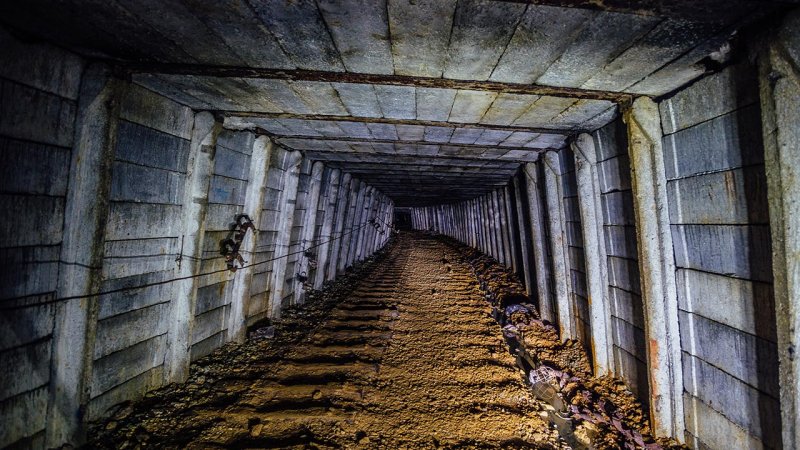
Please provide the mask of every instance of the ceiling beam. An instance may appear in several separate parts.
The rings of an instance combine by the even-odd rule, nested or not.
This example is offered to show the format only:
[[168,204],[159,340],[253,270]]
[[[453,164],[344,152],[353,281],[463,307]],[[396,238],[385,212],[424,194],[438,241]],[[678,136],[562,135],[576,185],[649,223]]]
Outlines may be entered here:
[[496,173],[470,172],[423,172],[411,170],[405,171],[393,170],[385,172],[380,172],[375,169],[357,170],[349,169],[346,167],[337,167],[359,178],[366,178],[381,179],[394,182],[400,177],[407,179],[428,179],[440,177],[444,178],[448,177],[466,182],[477,182],[510,178],[514,172]]
[[388,170],[405,171],[419,173],[425,173],[447,171],[451,171],[454,173],[477,173],[486,174],[511,173],[516,171],[518,167],[487,167],[465,166],[453,166],[441,165],[433,166],[422,163],[400,163],[396,164],[365,161],[366,162],[346,162],[330,161],[330,166],[339,166],[346,167],[350,170],[355,171],[359,170],[364,171],[380,173]]
[[328,160],[333,163],[366,164],[418,165],[423,164],[429,166],[460,167],[495,168],[503,168],[514,169],[520,166],[521,162],[510,160],[469,158],[459,157],[419,155],[375,153],[335,152],[311,151],[309,150],[305,152],[310,159],[321,158],[328,155],[349,156],[357,159],[348,161],[336,159]]
[[336,72],[296,69],[278,69],[178,63],[136,62],[118,62],[115,66],[117,74],[127,78],[135,74],[160,74],[202,76],[220,78],[239,78],[344,83],[447,89],[484,91],[502,93],[535,95],[609,101],[619,103],[627,103],[633,99],[633,94],[577,88],[549,86],[532,83],[512,83],[492,81],[462,80],[428,77],[345,72]]
[[482,150],[501,149],[511,151],[518,150],[539,153],[549,151],[557,151],[560,149],[548,147],[543,148],[495,145],[486,145],[455,143],[451,143],[447,142],[443,143],[415,140],[399,140],[375,139],[348,137],[319,137],[276,135],[273,138],[280,143],[291,146],[282,141],[289,140],[297,140],[317,142],[343,142],[363,144],[377,143],[390,144],[402,144],[432,146],[443,146]]
[[[591,130],[586,130],[578,128],[567,129],[506,125],[497,125],[474,123],[466,123],[409,119],[399,119],[376,117],[342,116],[317,114],[277,113],[263,112],[218,110],[216,112],[225,118],[225,128],[236,130],[246,129],[273,137],[277,135],[253,123],[249,125],[245,119],[294,119],[312,121],[347,122],[424,126],[454,128],[506,131],[518,131],[569,136]],[[236,121],[243,118],[243,121]]]

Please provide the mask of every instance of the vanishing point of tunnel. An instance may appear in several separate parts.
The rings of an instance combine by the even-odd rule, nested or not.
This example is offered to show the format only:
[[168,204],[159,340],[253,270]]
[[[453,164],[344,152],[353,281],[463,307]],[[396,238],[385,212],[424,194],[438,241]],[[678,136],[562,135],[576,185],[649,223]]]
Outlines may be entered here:
[[0,449],[311,449],[742,449],[800,449],[800,2],[791,0],[28,0],[0,4]]

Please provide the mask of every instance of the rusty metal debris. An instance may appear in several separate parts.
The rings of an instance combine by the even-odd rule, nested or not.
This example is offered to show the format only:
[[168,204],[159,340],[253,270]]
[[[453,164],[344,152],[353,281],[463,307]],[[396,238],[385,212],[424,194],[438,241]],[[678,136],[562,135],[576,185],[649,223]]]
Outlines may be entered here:
[[[491,257],[451,239],[441,237],[453,246],[459,248],[472,269],[487,300],[493,307],[493,316],[503,327],[503,334],[511,352],[516,355],[518,366],[524,371],[531,390],[536,397],[550,404],[553,408],[549,415],[552,422],[563,436],[578,448],[610,449],[615,448],[644,448],[650,450],[682,447],[673,440],[652,438],[645,411],[623,381],[609,376],[594,378],[590,363],[581,343],[573,340],[561,341],[556,328],[549,322],[541,319],[533,302],[524,292],[524,288],[515,275]],[[574,442],[570,438],[580,426],[591,436],[590,444]]]
[[246,214],[238,214],[231,225],[231,229],[227,238],[221,241],[220,246],[220,252],[225,258],[227,267],[231,272],[235,272],[246,264],[246,262],[240,253],[240,248],[248,229],[252,229],[255,233],[255,227],[250,217]]

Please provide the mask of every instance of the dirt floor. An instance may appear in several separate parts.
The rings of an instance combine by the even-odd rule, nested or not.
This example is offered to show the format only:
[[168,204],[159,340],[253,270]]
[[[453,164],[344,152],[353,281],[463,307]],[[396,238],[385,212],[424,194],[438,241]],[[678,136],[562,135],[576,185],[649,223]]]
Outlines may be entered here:
[[[604,440],[564,421],[553,420],[555,409],[548,402],[537,400],[527,382],[528,376],[511,352],[486,294],[487,285],[475,276],[475,253],[466,258],[464,249],[431,236],[403,234],[384,252],[312,296],[306,305],[291,309],[272,327],[255,331],[244,345],[227,345],[195,364],[189,382],[152,392],[138,403],[120,405],[91,430],[90,448],[591,448],[623,447],[624,439],[609,432],[605,445],[592,445]],[[529,333],[528,339],[549,339],[546,325],[541,334]],[[557,354],[559,342],[539,342]],[[603,389],[626,389],[612,383],[600,383]],[[584,390],[596,380],[580,384]],[[563,378],[575,385],[576,379]],[[578,414],[591,414],[582,408]]]

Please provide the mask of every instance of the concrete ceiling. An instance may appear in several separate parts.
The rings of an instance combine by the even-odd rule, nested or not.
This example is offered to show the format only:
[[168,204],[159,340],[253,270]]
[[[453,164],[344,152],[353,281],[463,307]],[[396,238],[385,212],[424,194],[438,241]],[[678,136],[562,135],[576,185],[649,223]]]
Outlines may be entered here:
[[568,135],[596,129],[613,119],[619,106],[633,95],[664,96],[702,75],[725,55],[720,51],[738,28],[795,2],[727,0],[558,0],[536,1],[445,0],[30,0],[0,5],[0,21],[17,33],[54,42],[87,56],[111,59],[133,81],[198,110],[213,110],[224,116],[227,128],[252,130],[272,136],[280,144],[354,174],[394,198],[398,206],[445,203],[469,198],[504,184],[522,162],[535,160],[540,152],[564,147]]

